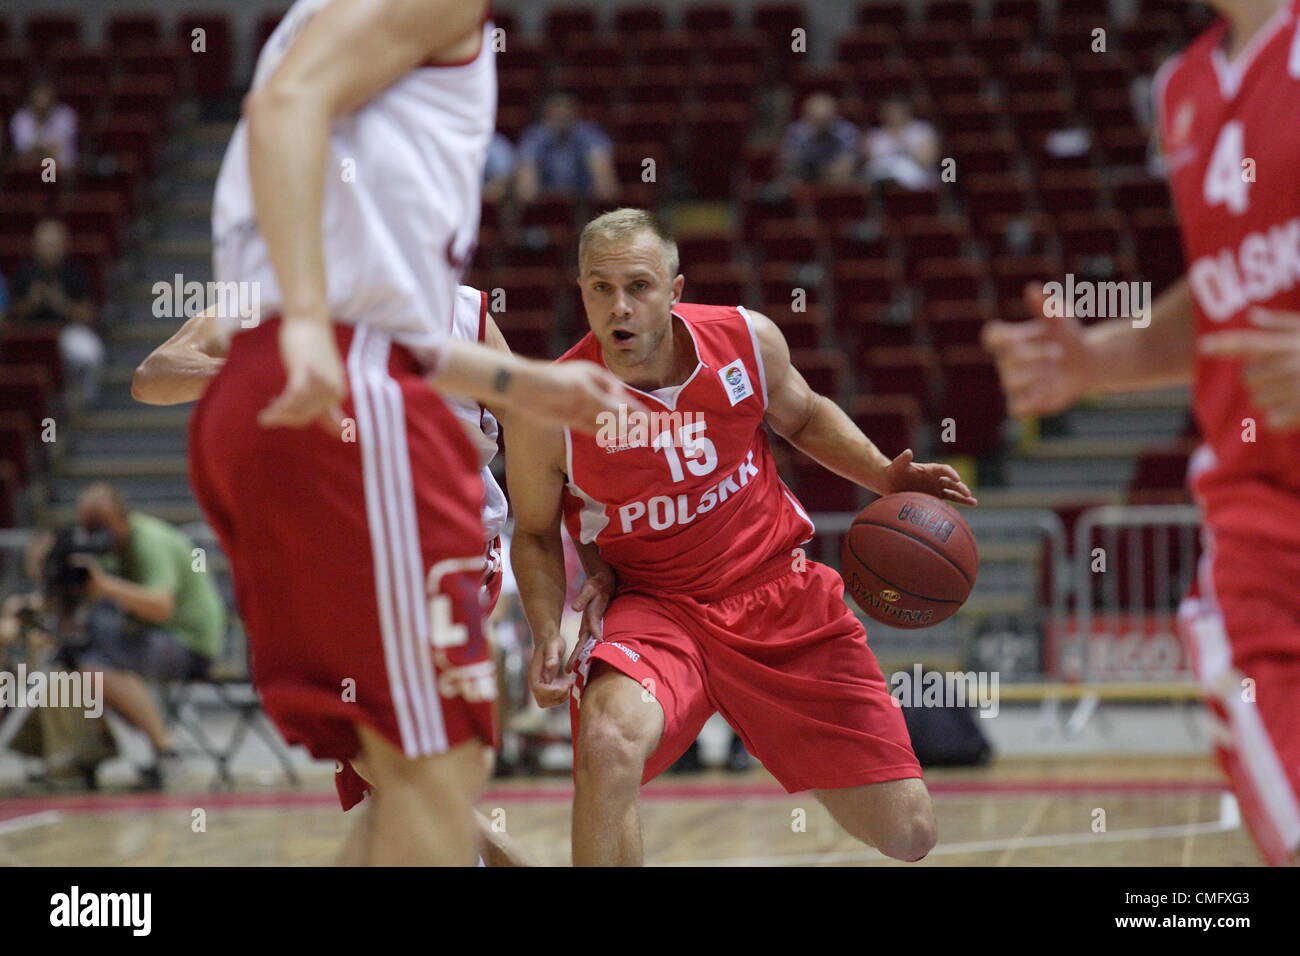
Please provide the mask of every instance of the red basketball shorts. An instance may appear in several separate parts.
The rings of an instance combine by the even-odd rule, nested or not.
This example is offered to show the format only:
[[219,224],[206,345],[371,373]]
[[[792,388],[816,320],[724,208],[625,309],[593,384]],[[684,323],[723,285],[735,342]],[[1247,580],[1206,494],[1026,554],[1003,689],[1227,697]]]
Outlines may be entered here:
[[330,437],[321,427],[262,429],[255,418],[285,386],[277,339],[278,320],[235,335],[226,363],[197,406],[190,424],[190,469],[193,488],[231,563],[238,607],[249,638],[252,675],[266,710],[289,743],[304,745],[314,757],[347,760],[361,750],[356,725],[366,724],[410,757],[434,755],[470,738],[495,742],[495,672],[480,618],[485,549],[480,514],[483,493],[475,455],[460,423],[423,379],[414,356],[374,328],[335,325],[348,376],[344,434]]
[[570,709],[576,746],[581,718],[581,693],[594,662],[601,661],[640,683],[663,708],[665,723],[662,739],[646,765],[643,783],[657,776],[686,750],[712,713],[721,712],[746,745],[788,791],[841,788],[922,776],[902,715],[869,648],[864,627],[844,603],[842,580],[831,568],[812,562],[795,572],[783,557],[774,573],[760,576],[748,589],[706,602],[678,594],[631,591],[617,594],[604,617],[601,642],[592,644],[582,653]]
[[1250,831],[1263,858],[1271,865],[1286,866],[1300,850],[1300,582],[1300,550],[1272,546],[1250,536],[1207,531],[1196,584],[1180,609],[1180,626],[1198,681],[1203,688],[1214,726],[1216,758],[1228,777]]

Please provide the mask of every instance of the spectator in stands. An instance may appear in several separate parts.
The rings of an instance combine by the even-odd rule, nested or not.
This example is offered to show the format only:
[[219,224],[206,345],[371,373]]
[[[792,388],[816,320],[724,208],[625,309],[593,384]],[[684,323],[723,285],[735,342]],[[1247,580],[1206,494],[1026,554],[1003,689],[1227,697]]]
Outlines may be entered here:
[[856,125],[840,116],[836,99],[827,93],[820,92],[811,94],[804,102],[800,119],[790,124],[786,131],[781,150],[781,173],[785,180],[808,183],[844,183],[850,181],[858,164],[861,147],[861,131]]
[[161,519],[130,509],[113,486],[100,481],[88,487],[77,501],[78,523],[89,529],[108,529],[114,541],[114,554],[103,562],[87,557],[83,563],[90,573],[89,592],[94,602],[86,624],[86,648],[78,653],[78,666],[85,671],[103,670],[105,703],[148,736],[156,754],[153,764],[141,773],[148,788],[161,787],[168,763],[176,757],[171,737],[144,680],[184,680],[204,677],[221,651],[225,627],[225,609],[212,576],[198,559],[192,539]]
[[516,171],[516,149],[502,133],[496,132],[487,150],[484,170],[483,201],[490,203],[502,202],[507,196]]
[[552,93],[545,100],[540,121],[525,130],[519,144],[519,159],[515,182],[516,195],[524,203],[530,202],[546,192],[567,192],[598,201],[615,200],[618,189],[610,139],[597,124],[579,119],[579,103],[571,93]]
[[77,158],[77,136],[78,120],[75,112],[70,106],[58,102],[56,88],[48,79],[38,79],[32,85],[27,103],[13,115],[10,126],[14,155],[37,161],[52,157],[61,171],[70,172],[75,166]]
[[905,189],[916,191],[934,189],[938,186],[937,164],[939,157],[939,143],[937,133],[931,124],[915,117],[910,103],[905,97],[893,96],[885,100],[880,106],[880,125],[871,130],[865,141],[866,176],[872,184],[889,183]]
[[88,277],[83,269],[67,256],[68,238],[66,227],[58,220],[46,219],[37,223],[33,239],[33,259],[15,272],[12,284],[12,305],[10,319],[15,322],[44,322],[60,324],[60,349],[68,381],[68,401],[75,407],[92,404],[97,396],[104,359],[104,347],[93,326],[93,310]]

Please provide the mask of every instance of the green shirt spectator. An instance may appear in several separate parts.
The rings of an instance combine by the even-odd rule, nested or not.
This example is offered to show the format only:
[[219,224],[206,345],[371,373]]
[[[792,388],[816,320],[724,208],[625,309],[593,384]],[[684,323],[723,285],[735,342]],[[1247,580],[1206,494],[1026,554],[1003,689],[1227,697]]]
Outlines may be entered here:
[[191,650],[210,659],[216,659],[221,653],[225,626],[225,611],[223,602],[211,576],[206,570],[195,570],[195,544],[179,529],[158,518],[133,511],[129,514],[130,538],[122,558],[121,571],[123,577],[146,588],[164,590],[174,595],[175,608],[171,617],[157,625],[172,631]]

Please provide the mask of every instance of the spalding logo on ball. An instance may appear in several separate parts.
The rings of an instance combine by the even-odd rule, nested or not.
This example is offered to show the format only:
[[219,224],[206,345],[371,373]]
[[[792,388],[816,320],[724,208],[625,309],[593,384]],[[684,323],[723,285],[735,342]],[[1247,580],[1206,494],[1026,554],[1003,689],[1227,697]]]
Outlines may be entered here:
[[932,496],[913,492],[883,496],[859,513],[844,538],[840,572],[849,593],[868,616],[882,623],[907,630],[938,624],[955,613],[969,597],[979,567],[978,551],[972,531],[955,507]]

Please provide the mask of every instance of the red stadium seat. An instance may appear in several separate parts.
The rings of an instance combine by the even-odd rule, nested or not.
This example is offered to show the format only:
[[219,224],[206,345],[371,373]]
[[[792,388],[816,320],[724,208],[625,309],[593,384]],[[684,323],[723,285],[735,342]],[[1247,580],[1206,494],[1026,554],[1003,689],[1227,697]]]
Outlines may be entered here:
[[1004,19],[1021,21],[1031,25],[1037,23],[1042,7],[1041,0],[993,0],[991,7],[991,13],[994,20]]
[[809,275],[803,267],[787,262],[768,262],[760,266],[759,277],[760,301],[764,309],[788,308],[799,302],[808,307],[821,304],[821,290],[816,281],[817,276]]
[[1125,212],[1140,209],[1157,209],[1166,210],[1172,208],[1172,201],[1165,181],[1140,170],[1115,177],[1112,184],[1117,206]]
[[1063,54],[1074,54],[1091,52],[1095,42],[1094,31],[1108,28],[1112,20],[1108,14],[1100,15],[1062,15],[1051,28],[1048,35],[1048,42],[1052,49]]
[[675,66],[646,66],[634,73],[624,85],[622,92],[623,102],[634,106],[675,108],[680,111],[683,105],[683,91],[689,79],[689,71]]
[[573,93],[585,118],[594,119],[608,112],[620,85],[620,72],[613,67],[567,66],[556,70],[554,77],[555,85]]
[[929,22],[941,22],[962,25],[968,25],[975,20],[974,5],[974,0],[928,0],[924,8],[923,19]]
[[38,222],[49,215],[51,211],[52,189],[48,188],[32,192],[5,192],[0,207],[4,212],[0,217],[0,234],[24,240],[30,239]]
[[698,265],[725,264],[734,261],[738,254],[737,236],[731,230],[693,234],[676,239],[683,270]]
[[1070,211],[1091,211],[1101,208],[1101,182],[1098,173],[1091,169],[1056,171],[1044,173],[1039,183],[1040,195],[1044,208],[1057,212]]
[[1138,65],[1130,55],[1122,50],[1112,50],[1103,56],[1090,52],[1076,53],[1069,59],[1075,88],[1083,94],[1099,90],[1107,90],[1117,97],[1127,98],[1132,80],[1140,73]]
[[939,210],[939,196],[937,192],[926,190],[911,190],[900,188],[887,188],[883,195],[885,213],[888,218],[899,219],[916,215],[936,215]]
[[966,300],[980,298],[987,271],[982,261],[964,258],[930,259],[919,264],[916,270],[916,277],[926,302],[945,300]]
[[[183,14],[177,21],[175,40],[188,60],[196,94],[201,97],[218,96],[228,91],[232,81],[233,44],[229,19],[223,12]],[[203,50],[195,50],[196,31],[201,31]]]
[[847,381],[846,360],[843,352],[832,349],[816,349],[791,351],[791,362],[801,373],[813,391],[836,400],[843,386]]
[[720,199],[731,196],[736,144],[743,141],[748,131],[751,117],[748,109],[737,106],[700,104],[687,114],[687,153],[691,183],[695,197],[705,199]]
[[849,308],[865,304],[882,308],[889,305],[902,289],[905,279],[901,264],[896,261],[871,258],[858,260],[836,260],[832,266],[832,278],[839,307],[835,316],[837,324],[848,320]]
[[19,503],[22,491],[22,483],[18,476],[16,467],[8,461],[0,460],[0,527],[13,527],[17,524],[20,510]]
[[49,369],[41,365],[16,365],[0,364],[0,411],[15,412],[23,415],[34,431],[39,431],[43,421],[54,408],[55,396],[53,382]]
[[754,8],[751,22],[753,28],[766,36],[770,49],[790,49],[795,29],[806,29],[806,22],[802,5],[787,3],[767,3]]
[[86,271],[94,301],[98,304],[105,302],[108,270],[114,258],[112,246],[107,238],[99,235],[73,235],[69,242],[69,257],[79,263]]
[[918,264],[926,260],[961,257],[970,236],[970,227],[964,219],[950,216],[914,216],[897,223],[897,231],[903,242],[909,270],[914,274]]
[[110,80],[107,92],[107,107],[111,114],[149,114],[163,119],[169,115],[175,100],[175,87],[169,89],[166,82],[158,82],[155,77],[118,75]]
[[953,58],[957,53],[959,46],[964,42],[967,30],[965,26],[946,22],[933,23],[922,21],[905,26],[901,39],[903,52],[909,60],[916,61]]
[[915,448],[917,433],[922,421],[921,408],[910,395],[873,394],[858,396],[848,408],[852,419],[869,439],[886,455],[892,458],[909,448]]
[[1186,482],[1187,469],[1193,443],[1182,441],[1171,446],[1144,450],[1138,457],[1132,478],[1127,489],[1127,501],[1131,504],[1163,504],[1188,502],[1190,497]]
[[122,233],[128,221],[126,202],[121,195],[114,191],[90,192],[80,190],[74,193],[61,196],[57,204],[57,213],[73,235],[101,236],[108,241],[110,253],[117,255]]
[[51,383],[56,390],[61,388],[63,383],[63,371],[59,340],[61,326],[57,323],[31,323],[7,328],[0,336],[0,362],[7,366],[30,366],[44,368],[49,372]]
[[791,78],[791,89],[792,101],[798,109],[812,93],[828,93],[838,99],[844,97],[847,92],[855,88],[860,76],[860,67],[855,69],[843,63],[824,67],[806,66],[795,68]]
[[89,49],[78,46],[62,46],[51,55],[50,62],[51,71],[59,84],[61,91],[64,81],[76,79],[92,79],[107,83],[111,71],[111,62],[108,52],[102,49]]
[[866,218],[870,207],[870,198],[865,186],[853,184],[834,186],[818,186],[809,192],[809,200],[811,204],[814,218],[822,226],[824,231],[834,232],[846,224],[858,222]]
[[35,431],[27,416],[20,412],[8,411],[0,411],[0,462],[11,465],[15,474],[17,487],[21,487],[25,485],[33,469],[38,448]]
[[909,20],[909,4],[904,0],[868,0],[860,4],[858,10],[857,23],[865,25],[881,25],[899,27]]
[[1087,91],[1082,97],[1082,110],[1089,118],[1095,128],[1102,130],[1119,127],[1134,128],[1137,124],[1137,119],[1134,113],[1132,101],[1125,92],[1106,89]]
[[106,32],[108,41],[115,46],[136,41],[159,41],[163,35],[160,21],[156,14],[142,11],[133,13],[121,13],[113,15],[108,22]]
[[1100,133],[1101,147],[1112,167],[1122,166],[1139,167],[1145,166],[1149,156],[1151,147],[1151,136],[1137,128],[1123,128],[1109,129],[1103,128]]
[[955,159],[958,178],[968,174],[987,173],[1011,173],[1016,167],[1020,144],[1012,134],[1000,130],[994,132],[963,134],[951,137],[945,144],[945,151]]
[[[967,43],[973,54],[982,59],[989,65],[991,71],[997,71],[1001,64],[1020,55],[1030,39],[1033,20],[1019,17],[996,19],[990,22],[973,24],[967,37]],[[1037,0],[1028,0],[1032,6],[1037,7]]]
[[1107,211],[1062,212],[1057,218],[1058,230],[1063,250],[1072,261],[1085,257],[1102,255],[1118,257],[1124,252],[1124,240],[1127,234],[1126,221],[1120,213]]
[[990,268],[999,301],[1021,299],[1026,285],[1060,280],[1065,271],[1063,264],[1057,256],[998,256],[991,261]]
[[505,48],[497,57],[497,63],[499,78],[509,76],[516,80],[526,76],[539,86],[543,85],[543,75],[553,55],[545,41],[516,35],[512,33],[508,37]]
[[810,306],[802,311],[795,311],[787,304],[780,306],[770,306],[763,311],[780,329],[789,347],[794,350],[820,349],[822,343],[823,329],[826,320],[821,306]]
[[114,114],[103,117],[95,123],[92,137],[96,150],[102,154],[131,157],[147,177],[152,177],[157,157],[157,147],[156,136],[161,118],[156,114]]
[[957,345],[979,345],[981,332],[988,322],[998,317],[996,309],[987,302],[980,300],[954,301],[931,302],[924,310],[924,320],[933,347],[938,350]]
[[643,67],[689,67],[694,65],[695,57],[695,44],[688,34],[678,32],[665,34],[653,34],[637,37],[633,49],[637,60]]
[[597,29],[596,13],[591,7],[554,7],[547,11],[543,23],[543,32],[552,45],[552,49],[562,48],[571,37],[578,34],[594,34]]
[[1035,142],[1038,137],[1051,132],[1073,127],[1071,100],[1065,94],[1058,92],[1014,94],[1009,98],[1009,114],[1012,125],[1023,142]]
[[1003,127],[1002,108],[998,102],[981,96],[946,96],[939,99],[937,103],[943,126],[949,134],[987,135],[1000,131]]
[[898,38],[895,30],[886,26],[859,26],[846,31],[840,41],[837,60],[841,63],[854,68],[867,64],[881,62],[897,48]]
[[732,6],[725,4],[707,4],[687,7],[683,13],[682,25],[685,30],[693,32],[732,30],[736,27],[734,12]]
[[666,22],[662,11],[656,6],[643,6],[641,7],[624,7],[615,11],[613,20],[614,32],[621,38],[636,38],[646,35],[665,32]]
[[560,49],[555,50],[553,54],[558,61],[569,67],[616,68],[622,65],[626,41],[623,37],[603,35],[581,35],[573,38]]
[[553,312],[556,303],[557,284],[562,281],[567,283],[568,277],[559,275],[552,269],[509,269],[501,268],[491,276],[491,285],[483,288],[503,290],[506,304],[503,313],[538,311]]
[[556,323],[549,311],[512,310],[500,313],[493,313],[493,317],[512,351],[530,357],[547,359],[556,357],[559,353],[552,345]]
[[649,168],[646,164],[647,158],[653,161],[656,185],[667,176],[671,157],[671,143],[667,138],[652,137],[624,142],[616,135],[613,153],[617,180],[623,187],[642,184]]
[[1006,418],[1006,405],[996,368],[990,356],[980,348],[973,346],[954,346],[940,353],[941,386],[938,413],[939,420],[952,419],[955,425],[953,442],[944,446],[948,454],[988,455],[996,452],[1003,446],[1003,429]]
[[932,350],[922,346],[897,348],[870,348],[863,356],[870,393],[878,395],[908,395],[923,411],[930,407],[934,380],[935,358]]
[[743,231],[747,234],[755,234],[763,222],[775,219],[791,219],[800,218],[801,206],[796,196],[783,192],[771,191],[760,188],[755,188],[742,198],[742,209]]
[[696,96],[702,102],[710,104],[719,103],[751,102],[759,91],[760,69],[758,61],[734,61],[722,66],[707,66],[695,71],[693,77]]
[[684,295],[686,300],[717,305],[742,305],[750,299],[749,288],[752,278],[751,270],[746,264],[736,262],[703,265],[692,268],[687,277]]
[[957,95],[978,96],[989,77],[988,70],[983,61],[969,57],[951,57],[926,61],[921,71],[924,81],[933,97]]
[[1003,79],[1009,91],[1017,94],[1057,92],[1061,87],[1061,80],[1067,74],[1064,58],[1054,54],[1041,54],[1034,57],[1018,57],[1003,64]]
[[38,13],[28,16],[25,25],[25,36],[34,54],[39,58],[44,59],[56,43],[67,41],[80,41],[81,21],[80,16],[60,13]]
[[1138,260],[1141,265],[1143,279],[1152,282],[1154,291],[1157,295],[1185,273],[1181,235],[1177,220],[1172,212],[1166,209],[1144,209],[1126,213],[1132,225]]
[[742,160],[744,172],[744,178],[747,183],[762,184],[773,181],[776,177],[779,154],[779,146],[774,143],[748,143],[742,149]]
[[524,227],[540,226],[545,227],[557,227],[568,230],[575,226],[577,203],[576,197],[566,193],[549,193],[539,197],[521,208],[519,215],[519,226]]
[[990,214],[977,221],[978,233],[984,240],[992,255],[1042,255],[1049,251],[1055,239],[1056,229],[1054,220],[1045,214],[1037,213],[1014,212]]
[[1110,19],[1110,9],[1109,0],[1060,0],[1058,8],[1058,16],[1087,18],[1094,23],[1104,23]]
[[1027,180],[1017,173],[997,174],[989,173],[970,176],[965,179],[966,197],[973,216],[977,224],[990,215],[1026,212],[1029,205],[1029,185]]
[[807,263],[821,259],[821,232],[815,223],[793,220],[775,220],[764,223],[757,231],[757,244],[765,262]]

